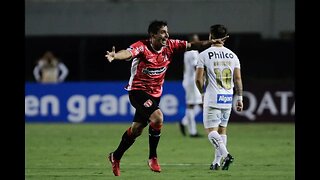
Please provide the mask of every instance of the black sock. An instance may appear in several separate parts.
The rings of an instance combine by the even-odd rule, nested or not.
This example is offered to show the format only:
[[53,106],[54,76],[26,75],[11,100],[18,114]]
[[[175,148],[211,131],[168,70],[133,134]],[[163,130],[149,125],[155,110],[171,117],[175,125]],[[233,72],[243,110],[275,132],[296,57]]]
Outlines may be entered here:
[[153,128],[149,125],[149,159],[153,157],[157,157],[157,147],[160,139],[161,131],[162,130],[157,130]]
[[122,157],[125,151],[130,148],[131,145],[135,142],[135,138],[131,135],[130,137],[128,134],[131,134],[131,129],[129,128],[123,135],[120,143],[118,147],[114,152],[113,155],[115,159],[120,160]]

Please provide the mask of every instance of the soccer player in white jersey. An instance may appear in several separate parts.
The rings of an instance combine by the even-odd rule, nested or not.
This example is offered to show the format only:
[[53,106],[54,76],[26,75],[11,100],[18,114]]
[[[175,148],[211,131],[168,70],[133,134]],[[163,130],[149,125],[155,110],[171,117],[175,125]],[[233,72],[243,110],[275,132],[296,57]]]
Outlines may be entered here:
[[174,54],[187,51],[185,50],[208,48],[214,43],[223,43],[220,39],[192,42],[188,42],[183,40],[171,39],[169,37],[167,22],[155,20],[150,23],[148,28],[149,38],[142,40],[140,40],[130,45],[129,48],[115,52],[115,47],[113,47],[111,52],[107,51],[105,56],[109,62],[116,60],[132,60],[131,71],[131,76],[128,84],[125,89],[128,90],[130,102],[136,110],[131,126],[125,131],[118,146],[115,151],[109,153],[108,159],[111,163],[113,172],[115,176],[120,176],[120,161],[125,152],[132,146],[136,138],[140,136],[144,128],[149,124],[149,156],[148,165],[151,170],[155,172],[161,172],[161,168],[158,162],[157,149],[161,134],[161,130],[163,123],[163,114],[159,107],[160,100],[163,90],[163,85],[166,71],[173,58]]
[[[185,136],[186,135],[185,128],[186,127],[187,127],[189,136],[192,137],[201,137],[197,130],[196,122],[195,117],[201,112],[202,108],[202,99],[201,95],[196,86],[195,81],[195,73],[197,62],[199,58],[199,51],[197,50],[189,50],[191,51],[186,51],[184,54],[184,71],[182,84],[185,91],[185,96],[186,104],[185,115],[181,121],[179,125],[181,133]],[[195,42],[199,41],[199,37],[197,34],[193,34],[189,36],[189,41],[191,42]]]
[[[237,111],[242,111],[243,107],[242,96],[243,90],[239,59],[236,54],[229,49],[223,46],[223,44],[215,44],[200,53],[196,71],[196,84],[201,94],[204,94],[203,119],[204,127],[208,135],[209,142],[212,144],[215,149],[215,157],[210,166],[210,170],[217,170],[221,168],[223,170],[228,170],[230,165],[234,160],[234,159],[227,149],[227,127],[233,104],[234,103]],[[222,25],[218,24],[210,27],[210,32],[209,39],[211,40],[221,38],[228,36],[226,27]],[[233,91],[234,88],[235,94]]]

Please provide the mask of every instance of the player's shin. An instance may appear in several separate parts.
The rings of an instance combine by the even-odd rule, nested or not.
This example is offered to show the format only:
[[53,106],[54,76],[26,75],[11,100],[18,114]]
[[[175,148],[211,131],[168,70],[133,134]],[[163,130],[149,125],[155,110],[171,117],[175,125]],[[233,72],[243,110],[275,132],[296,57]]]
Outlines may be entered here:
[[118,147],[114,152],[113,155],[115,159],[120,160],[122,157],[125,151],[131,147],[131,145],[135,142],[135,138],[137,138],[133,136],[131,129],[131,127],[127,129],[124,133],[122,137],[121,141]]
[[153,157],[157,157],[157,147],[160,139],[161,131],[162,124],[156,124],[152,122],[150,122],[149,129],[149,159],[151,159]]
[[217,150],[221,153],[222,157],[226,157],[228,153],[227,149],[221,137],[217,131],[212,131],[208,134],[208,138],[210,142],[216,149]]

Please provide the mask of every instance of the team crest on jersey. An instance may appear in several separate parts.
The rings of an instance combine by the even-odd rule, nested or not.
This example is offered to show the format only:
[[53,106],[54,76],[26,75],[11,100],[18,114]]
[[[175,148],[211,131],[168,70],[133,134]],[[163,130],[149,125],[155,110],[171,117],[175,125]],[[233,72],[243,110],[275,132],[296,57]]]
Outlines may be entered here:
[[147,107],[148,107],[152,106],[153,102],[149,99],[145,102],[144,101],[144,106]]
[[[162,52],[162,55],[163,59],[164,60],[160,61],[157,59],[158,62],[162,62],[163,61],[164,62],[169,60],[168,57],[167,53],[166,52]],[[158,55],[158,57],[159,57],[159,56]]]

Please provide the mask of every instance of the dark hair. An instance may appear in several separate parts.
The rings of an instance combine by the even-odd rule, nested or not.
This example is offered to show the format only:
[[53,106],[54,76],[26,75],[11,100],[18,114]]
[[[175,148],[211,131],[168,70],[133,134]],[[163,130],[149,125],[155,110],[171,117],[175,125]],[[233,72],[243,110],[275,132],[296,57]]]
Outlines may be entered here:
[[198,34],[194,34],[196,33],[192,34],[189,34],[188,37],[188,41],[190,42],[194,41],[194,36],[197,36],[199,38]]
[[167,23],[168,22],[155,20],[153,21],[149,24],[148,31],[149,35],[150,33],[157,34],[160,28],[164,26],[167,26]]
[[214,25],[213,24],[210,28],[210,33],[213,39],[216,39],[226,37],[224,36],[228,35],[227,29],[224,25],[218,24]]

